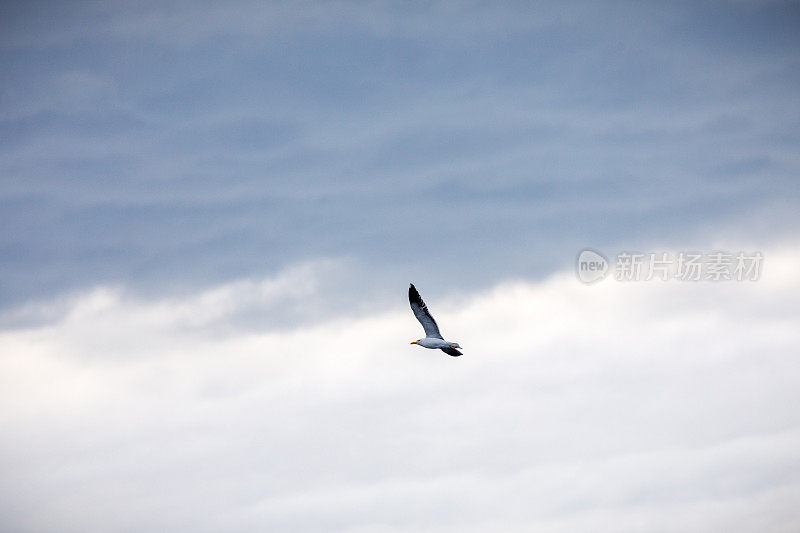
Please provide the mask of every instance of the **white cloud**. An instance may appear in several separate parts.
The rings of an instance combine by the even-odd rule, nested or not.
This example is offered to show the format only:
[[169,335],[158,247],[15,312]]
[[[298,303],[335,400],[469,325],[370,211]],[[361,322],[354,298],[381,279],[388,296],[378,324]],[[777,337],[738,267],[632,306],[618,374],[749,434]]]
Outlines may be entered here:
[[262,332],[225,327],[234,316],[253,308],[311,303],[322,294],[314,279],[330,274],[329,266],[305,266],[261,282],[243,281],[179,300],[142,301],[117,290],[99,288],[76,299],[65,316],[52,324],[0,333],[0,450],[3,529],[34,531],[267,531],[456,531],[693,530],[790,531],[800,524],[795,504],[800,493],[800,425],[797,353],[798,249],[767,252],[763,279],[755,283],[622,283],[610,280],[584,287],[568,272],[538,284],[509,282],[487,292],[428,302],[447,335],[466,347],[459,360],[407,344],[421,333],[398,292],[398,305],[371,316],[335,318]]

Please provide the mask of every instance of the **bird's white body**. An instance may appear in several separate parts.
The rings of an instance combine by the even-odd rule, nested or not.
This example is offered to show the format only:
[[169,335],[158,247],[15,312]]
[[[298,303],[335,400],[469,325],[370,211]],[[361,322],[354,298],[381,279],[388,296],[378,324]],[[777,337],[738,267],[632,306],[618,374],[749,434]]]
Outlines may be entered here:
[[450,342],[439,338],[433,338],[428,337],[421,339],[417,340],[415,343],[420,346],[431,349],[439,349],[448,347],[452,347],[455,343]]

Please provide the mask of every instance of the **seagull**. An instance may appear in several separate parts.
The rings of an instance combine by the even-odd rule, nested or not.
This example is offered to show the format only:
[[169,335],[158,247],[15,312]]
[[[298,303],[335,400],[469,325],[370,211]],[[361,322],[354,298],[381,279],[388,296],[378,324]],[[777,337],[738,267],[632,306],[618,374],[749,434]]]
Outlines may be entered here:
[[436,322],[428,310],[419,293],[413,284],[410,284],[408,294],[411,308],[415,316],[423,327],[426,337],[410,343],[431,349],[440,349],[447,354],[454,357],[461,356],[463,352],[457,351],[462,347],[457,343],[444,340],[438,329]]

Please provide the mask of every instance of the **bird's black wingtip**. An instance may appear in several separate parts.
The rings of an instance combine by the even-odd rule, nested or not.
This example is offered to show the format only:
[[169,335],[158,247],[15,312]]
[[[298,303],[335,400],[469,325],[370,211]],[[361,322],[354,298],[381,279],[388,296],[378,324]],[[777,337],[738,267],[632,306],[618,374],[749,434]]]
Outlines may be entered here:
[[453,357],[457,357],[463,354],[461,352],[454,348],[446,347],[448,348],[441,348],[442,351],[449,355]]
[[408,292],[409,296],[409,300],[413,302],[418,304],[423,305],[422,302],[421,297],[419,293],[413,284],[410,284]]

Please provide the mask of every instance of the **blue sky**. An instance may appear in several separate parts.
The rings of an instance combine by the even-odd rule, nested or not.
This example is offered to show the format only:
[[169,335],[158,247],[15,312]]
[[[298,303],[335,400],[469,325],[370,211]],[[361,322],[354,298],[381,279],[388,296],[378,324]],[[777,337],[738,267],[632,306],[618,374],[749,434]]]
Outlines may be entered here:
[[[791,273],[800,258],[800,9],[795,2],[510,2],[232,2],[6,2],[0,19],[0,362],[5,391],[0,396],[0,515],[8,531],[265,531],[487,531],[636,530],[675,519],[673,530],[797,531],[799,430],[796,353],[799,286]],[[579,284],[572,271],[577,253],[588,246],[601,251],[760,250],[765,256],[764,279],[751,284]],[[444,328],[466,348],[458,366],[407,344],[421,334],[404,301],[408,282],[414,281]]]

